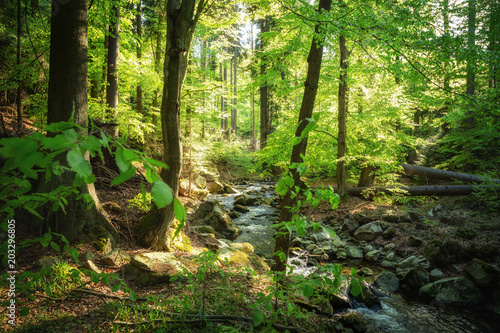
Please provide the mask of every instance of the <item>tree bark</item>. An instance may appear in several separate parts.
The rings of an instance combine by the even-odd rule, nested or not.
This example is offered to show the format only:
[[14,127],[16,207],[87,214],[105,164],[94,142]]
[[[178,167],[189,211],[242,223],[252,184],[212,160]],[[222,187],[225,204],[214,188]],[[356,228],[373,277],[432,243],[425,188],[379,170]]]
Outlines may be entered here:
[[401,164],[406,175],[415,175],[430,178],[445,180],[456,180],[475,183],[480,183],[487,182],[500,183],[500,179],[490,179],[480,176],[473,175],[464,173],[455,172],[442,170],[419,166],[407,164]]
[[[308,68],[307,77],[304,86],[304,92],[299,117],[298,124],[295,135],[297,137],[301,137],[303,131],[308,123],[307,118],[311,118],[314,106],[318,85],[323,53],[323,47],[324,35],[320,35],[321,24],[317,23],[308,57]],[[275,263],[273,267],[274,271],[285,271],[290,247],[290,233],[281,230],[282,233],[276,238],[275,252],[283,252],[287,259],[282,262],[279,256],[274,256]],[[289,210],[297,203],[297,197],[292,198],[290,191],[283,198],[281,206],[279,223],[291,221],[293,213]],[[303,162],[302,156],[305,156],[307,145],[307,135],[297,144],[293,146],[290,164]],[[318,11],[330,11],[332,0],[320,0]],[[295,186],[300,186],[300,175],[297,170],[292,168],[291,172],[294,180]]]
[[[53,14],[51,22],[50,59],[48,99],[48,111],[47,120],[49,124],[54,122],[67,121],[73,116],[75,124],[85,128],[82,133],[86,133],[88,118],[87,93],[87,27],[88,17],[87,12],[88,4],[87,0],[73,0],[65,4],[59,4],[56,9],[53,1]],[[111,225],[97,198],[93,184],[89,184],[79,189],[83,193],[88,193],[93,197],[95,204],[91,209],[87,209],[87,204],[82,200],[76,200],[76,194],[67,198],[66,215],[61,211],[52,212],[49,207],[47,208],[45,225],[53,231],[63,234],[70,241],[80,236],[85,225],[100,224],[117,236],[117,232]],[[74,179],[74,174],[68,171],[59,176],[53,175],[48,183],[43,181],[38,186],[38,192],[48,192],[60,186],[72,186]],[[65,156],[60,156],[61,163],[65,163]]]
[[394,192],[403,190],[408,192],[404,195],[417,196],[443,196],[466,195],[472,193],[474,189],[483,188],[491,188],[495,185],[440,185],[436,186],[412,186],[390,187],[361,187],[347,188],[348,195],[359,196],[364,196],[363,192],[376,194],[378,192],[386,194],[394,194]]
[[[197,7],[195,0],[185,0],[180,3],[175,0],[167,0],[167,42],[165,50],[163,95],[161,109],[161,122],[163,138],[163,162],[169,166],[160,172],[161,177],[170,187],[176,199],[179,187],[179,181],[182,163],[182,152],[180,122],[180,95],[187,67],[187,61],[194,31],[198,20],[206,5],[206,0],[200,0]],[[148,214],[141,220],[137,230],[139,242],[146,246],[159,250],[171,250],[170,240],[168,231],[174,219],[173,202],[165,208],[158,209],[154,206]]]
[[[113,14],[113,21],[109,28],[108,46],[107,67],[107,82],[108,82],[106,98],[108,108],[115,121],[118,115],[118,68],[119,46],[119,22],[120,16],[119,7],[114,4],[112,8]],[[117,125],[114,131],[114,135],[118,137],[118,127]]]
[[[17,51],[16,49],[17,66],[19,69],[21,58],[21,34],[22,30],[21,19],[22,11],[21,4],[21,0],[18,0],[17,3]],[[17,100],[17,119],[18,125],[22,125],[23,120],[23,116],[22,111],[23,113],[22,96],[21,94],[22,90],[22,80],[18,77]]]
[[[137,56],[140,67],[141,62],[142,52],[142,13],[141,0],[138,0],[137,8],[136,23],[136,28],[138,44],[137,49]],[[143,114],[142,91],[142,87],[140,81],[136,88],[136,107],[139,114]],[[139,72],[139,77],[141,74]]]
[[[155,60],[155,71],[160,74],[161,68],[161,43],[162,39],[161,35],[164,13],[162,5],[163,1],[159,1],[159,4],[157,8],[158,14],[158,23],[156,33],[156,40],[155,57],[154,62]],[[156,137],[158,122],[158,118],[156,112],[158,109],[158,96],[159,92],[157,88],[156,90],[155,88],[153,101],[152,105],[154,112],[152,118],[153,127],[154,127],[152,135],[152,142],[156,144]]]
[[235,135],[237,134],[237,48],[235,45],[234,49],[233,66],[233,73],[234,77],[233,84],[233,93],[234,91],[233,100],[233,106],[231,120],[231,124],[232,130]]
[[[269,128],[269,88],[266,80],[260,85],[260,148],[262,149],[266,147],[267,137],[270,131]],[[261,34],[263,33],[269,32],[269,18],[267,17],[260,21],[260,26]],[[265,56],[261,57],[260,71],[260,75],[263,76],[266,74],[267,69]],[[264,52],[264,40],[261,35],[260,40],[260,44],[261,52]]]
[[342,197],[346,196],[346,167],[344,158],[346,153],[346,125],[347,103],[347,73],[348,65],[347,61],[348,57],[347,51],[346,40],[344,36],[339,36],[340,54],[340,75],[339,80],[338,103],[338,142],[337,165],[337,174],[338,194]]
[[471,100],[469,104],[469,109],[467,113],[467,117],[466,121],[468,129],[471,129],[474,121],[472,110],[474,107],[474,103],[472,103],[475,93],[475,74],[476,60],[475,62],[476,54],[475,48],[476,28],[476,0],[468,0],[468,40],[467,42],[468,46],[467,69],[466,83],[467,85],[466,92]]

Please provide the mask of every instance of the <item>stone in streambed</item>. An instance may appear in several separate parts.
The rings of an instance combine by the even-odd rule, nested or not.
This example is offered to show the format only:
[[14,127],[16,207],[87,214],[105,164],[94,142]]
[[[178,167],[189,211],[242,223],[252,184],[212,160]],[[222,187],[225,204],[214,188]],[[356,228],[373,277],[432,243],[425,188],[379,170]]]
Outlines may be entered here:
[[382,227],[381,226],[379,222],[370,222],[358,228],[354,233],[354,238],[360,241],[369,241],[373,240],[377,237],[383,233]]

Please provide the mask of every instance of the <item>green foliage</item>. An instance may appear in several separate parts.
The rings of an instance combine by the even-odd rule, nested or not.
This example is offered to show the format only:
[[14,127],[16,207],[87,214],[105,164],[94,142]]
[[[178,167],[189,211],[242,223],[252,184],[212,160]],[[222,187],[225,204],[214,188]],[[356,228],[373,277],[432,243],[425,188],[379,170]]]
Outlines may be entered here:
[[146,193],[144,196],[143,193],[139,193],[132,199],[128,200],[129,202],[129,208],[135,207],[145,213],[150,209],[151,205],[152,197],[150,193]]
[[213,143],[210,149],[207,153],[206,158],[210,164],[215,166],[220,174],[233,175],[233,176],[242,175],[248,175],[253,168],[252,158],[249,154],[245,142],[238,140],[227,142],[222,141]]

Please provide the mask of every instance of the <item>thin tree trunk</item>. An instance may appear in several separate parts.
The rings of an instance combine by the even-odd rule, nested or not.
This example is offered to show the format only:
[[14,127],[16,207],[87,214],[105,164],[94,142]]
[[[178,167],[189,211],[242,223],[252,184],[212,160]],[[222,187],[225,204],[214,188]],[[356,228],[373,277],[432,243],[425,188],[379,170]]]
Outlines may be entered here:
[[[155,61],[155,71],[160,74],[161,68],[161,43],[162,39],[161,34],[162,30],[163,18],[164,15],[162,5],[163,1],[159,1],[159,6],[157,7],[158,13],[158,24],[156,34],[156,38]],[[154,97],[152,105],[154,112],[152,118],[153,127],[152,140],[153,143],[156,143],[156,136],[158,124],[158,118],[156,114],[158,107],[158,98],[159,92],[156,88],[154,92]]]
[[[119,7],[114,4],[112,9],[113,15],[113,21],[109,28],[108,47],[107,70],[107,82],[108,82],[106,98],[108,108],[115,121],[118,115],[118,68],[119,46],[119,24],[120,16]],[[115,126],[114,135],[118,137],[118,126]]]
[[[265,148],[269,131],[269,90],[267,80],[264,80],[260,87],[260,145],[261,149]],[[269,18],[267,17],[260,21],[260,26],[261,34],[264,33],[269,32]],[[263,56],[261,59],[260,70],[260,75],[263,76],[267,73],[267,67],[265,63],[267,57]],[[261,52],[264,52],[265,44],[264,40],[261,35],[260,39],[261,41]]]
[[[137,33],[138,44],[137,49],[137,55],[139,66],[141,65],[142,49],[141,51],[142,43],[142,13],[141,0],[138,0],[137,9],[136,21]],[[142,91],[142,87],[140,83],[136,86],[136,107],[139,114],[143,114]],[[141,74],[139,72],[139,77]]]
[[414,165],[406,164],[400,164],[403,168],[404,173],[408,175],[415,175],[430,178],[445,180],[456,180],[461,181],[478,183],[489,182],[500,183],[500,179],[494,179],[463,173],[448,171]]
[[338,142],[337,165],[337,174],[338,194],[343,198],[346,194],[346,164],[344,159],[346,152],[346,125],[347,103],[347,75],[348,65],[347,61],[348,57],[347,51],[346,40],[344,36],[339,36],[340,54],[340,75],[339,80],[338,103]]
[[[311,118],[314,106],[319,81],[319,77],[323,54],[323,48],[322,44],[324,39],[320,33],[320,23],[315,26],[315,37],[312,42],[308,58],[308,68],[307,77],[304,86],[304,92],[295,137],[301,137],[302,132],[308,124],[307,118]],[[282,261],[278,255],[274,256],[275,263],[273,269],[276,271],[285,271],[290,248],[290,234],[286,231],[281,231],[276,240],[275,252],[284,252],[286,260]],[[292,216],[291,207],[295,206],[297,200],[297,196],[292,198],[290,190],[283,198],[281,206],[279,223],[292,221]],[[307,139],[307,135],[297,144],[293,148],[291,158],[291,164],[304,162],[302,156],[306,155]],[[319,11],[330,11],[332,0],[320,0],[319,7]],[[300,175],[295,167],[291,171],[294,181],[295,186],[300,186]]]
[[[252,151],[257,151],[258,149],[256,140],[255,125],[255,95],[253,87],[252,88]],[[254,54],[254,45],[253,24],[253,20],[251,23],[251,50],[253,56]]]
[[[475,57],[476,59],[475,45],[476,23],[475,25],[476,17],[476,0],[469,0],[468,5],[468,47],[467,70],[467,75],[466,79],[467,87],[466,92],[470,99],[473,100],[475,93],[475,68],[476,64]],[[471,130],[474,120],[472,110],[475,105],[471,102],[469,105],[469,110],[467,113],[467,128]]]
[[[17,67],[20,68],[21,56],[21,34],[22,30],[21,19],[22,11],[21,4],[21,0],[17,0],[17,51],[16,55],[17,61]],[[23,115],[22,96],[21,91],[22,93],[22,81],[19,76],[18,80],[17,97],[17,121],[19,125],[22,125],[23,119]]]
[[235,135],[237,134],[237,47],[234,47],[234,52],[233,65],[234,67],[233,72],[234,78],[233,82],[234,86],[233,109],[231,121],[232,126],[232,130]]

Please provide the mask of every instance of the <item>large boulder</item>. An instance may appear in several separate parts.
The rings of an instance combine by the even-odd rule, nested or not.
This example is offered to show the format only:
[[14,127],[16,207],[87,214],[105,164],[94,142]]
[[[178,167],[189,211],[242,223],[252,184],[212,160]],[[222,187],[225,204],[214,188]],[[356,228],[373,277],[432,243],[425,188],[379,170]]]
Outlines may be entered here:
[[129,262],[131,258],[130,257],[126,251],[119,248],[115,248],[115,249],[111,251],[101,258],[101,261],[107,265],[112,266],[118,266],[122,264],[123,263]]
[[124,274],[127,279],[136,281],[144,285],[153,285],[170,282],[173,277],[183,276],[186,266],[173,253],[167,252],[152,252],[139,254],[133,257],[130,263],[124,266]]
[[254,253],[247,251],[250,249],[247,247],[238,245],[239,250],[231,246],[221,248],[218,252],[217,255],[218,260],[223,264],[228,264],[232,266],[243,267],[250,267],[254,270],[260,272],[268,271],[269,267],[263,259]]
[[383,233],[383,230],[380,223],[375,221],[376,222],[370,222],[359,227],[354,233],[354,238],[355,238],[360,241],[369,241],[373,240],[377,237]]
[[241,229],[233,224],[232,220],[227,211],[223,209],[221,205],[215,200],[207,200],[199,206],[198,210],[195,212],[193,224],[203,224],[208,225],[213,227],[216,232],[220,234],[224,237],[230,239],[234,239],[242,233]]
[[402,282],[403,282],[409,286],[417,290],[419,289],[430,282],[430,279],[428,271],[422,268],[411,268],[405,275],[402,280]]
[[361,333],[366,332],[368,327],[366,322],[364,318],[358,313],[354,312],[348,312],[346,313],[341,315],[341,316],[338,321],[345,327],[351,328],[354,333]]
[[450,278],[442,279],[432,283],[427,284],[421,287],[419,291],[419,297],[427,299],[434,299],[437,301],[447,303],[467,304],[474,303],[480,303],[483,297],[481,290],[471,281],[464,277],[454,277]]
[[453,264],[459,263],[467,261],[469,257],[465,248],[455,241],[451,240],[443,242],[441,240],[435,239],[427,244],[422,250],[422,254],[433,264],[439,267],[444,267],[448,265]]
[[208,190],[210,193],[221,194],[225,193],[223,184],[217,181],[215,181],[208,184]]
[[378,275],[374,278],[374,285],[384,291],[389,292],[394,292],[399,289],[399,281],[395,274],[389,271],[385,271]]
[[480,287],[484,288],[488,287],[492,287],[498,285],[498,281],[500,277],[500,271],[499,267],[485,262],[479,259],[475,258],[464,267],[465,272],[470,279],[476,284]]

